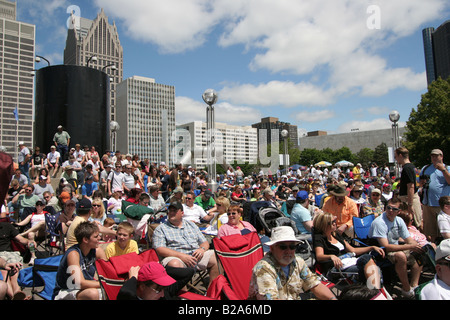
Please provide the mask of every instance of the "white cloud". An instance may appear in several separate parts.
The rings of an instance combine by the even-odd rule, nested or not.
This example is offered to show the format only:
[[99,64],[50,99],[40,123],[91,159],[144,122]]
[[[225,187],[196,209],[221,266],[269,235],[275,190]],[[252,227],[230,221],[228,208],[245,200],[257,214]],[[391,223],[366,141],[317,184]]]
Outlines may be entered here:
[[[339,127],[337,131],[340,133],[349,132],[353,129],[357,129],[360,131],[367,131],[372,130],[387,129],[391,128],[392,124],[388,118],[379,118],[369,121],[350,121],[345,123],[340,126]],[[406,125],[406,123],[404,122],[399,122],[399,126],[402,127]]]
[[295,120],[299,121],[300,122],[309,122],[307,123],[314,122],[319,122],[325,120],[331,119],[332,118],[336,115],[334,111],[324,110],[320,110],[318,111],[305,111],[299,112],[295,114]]
[[[263,107],[327,106],[344,96],[359,95],[366,97],[378,97],[397,89],[418,91],[426,88],[425,72],[418,72],[407,66],[394,66],[381,51],[401,38],[420,31],[427,22],[443,17],[448,0],[379,0],[372,2],[341,0],[232,0],[168,0],[164,1],[148,0],[128,0],[124,7],[123,0],[96,0],[95,4],[104,8],[109,16],[120,21],[128,36],[139,41],[156,44],[162,53],[182,53],[202,47],[208,42],[214,42],[223,47],[242,46],[249,58],[248,69],[256,73],[268,71],[278,77],[276,81],[266,80],[257,84],[233,79],[224,79],[224,83],[239,82],[235,84],[227,84],[220,90],[221,98],[234,105],[245,105]],[[374,14],[366,11],[370,5],[375,5],[379,10],[379,29],[368,28],[368,22]]]
[[313,84],[304,82],[296,83],[289,81],[272,81],[256,85],[251,84],[233,85],[225,86],[220,92],[221,97],[233,103],[238,103],[255,106],[271,106],[294,107],[300,105],[324,106],[332,102],[333,98],[330,93]]
[[[261,114],[258,110],[247,107],[233,105],[225,102],[226,103],[218,103],[214,106],[215,112],[215,118],[216,122],[221,122],[236,125],[247,125],[259,122],[261,118]],[[195,121],[206,121],[206,109],[207,107],[205,103],[197,101],[187,97],[176,97],[176,123],[179,124],[187,123]]]

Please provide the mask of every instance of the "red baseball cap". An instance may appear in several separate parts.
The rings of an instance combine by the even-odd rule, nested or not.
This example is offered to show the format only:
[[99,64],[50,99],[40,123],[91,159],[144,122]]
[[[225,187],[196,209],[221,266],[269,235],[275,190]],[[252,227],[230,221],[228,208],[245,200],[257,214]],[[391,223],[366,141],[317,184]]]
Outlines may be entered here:
[[176,281],[171,277],[167,273],[164,267],[160,263],[156,262],[148,262],[139,269],[138,278],[139,281],[152,281],[159,285],[164,286],[168,286],[174,284]]

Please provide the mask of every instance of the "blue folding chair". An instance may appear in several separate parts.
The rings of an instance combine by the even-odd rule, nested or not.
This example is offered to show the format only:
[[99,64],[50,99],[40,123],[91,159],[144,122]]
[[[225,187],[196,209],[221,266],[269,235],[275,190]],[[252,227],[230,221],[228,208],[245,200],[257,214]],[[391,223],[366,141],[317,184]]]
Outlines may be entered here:
[[369,239],[369,233],[370,227],[375,218],[376,217],[372,214],[366,216],[362,218],[357,217],[353,217],[353,222],[354,236],[352,240],[356,242],[355,245],[359,245],[357,243],[362,244],[362,245],[367,246],[367,243]]
[[34,299],[35,294],[45,300],[52,300],[53,296],[53,291],[56,284],[56,276],[59,265],[63,255],[58,255],[45,258],[34,259],[34,266],[20,270],[18,280],[19,287],[31,287],[32,298]]

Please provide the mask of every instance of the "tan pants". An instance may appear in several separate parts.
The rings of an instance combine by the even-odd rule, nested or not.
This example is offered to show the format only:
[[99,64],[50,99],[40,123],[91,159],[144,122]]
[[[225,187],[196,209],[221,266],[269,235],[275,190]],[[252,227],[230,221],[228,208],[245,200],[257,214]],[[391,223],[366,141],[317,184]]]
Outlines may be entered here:
[[[422,206],[421,204],[419,195],[415,192],[413,199],[413,207],[412,205],[414,212],[414,219],[413,223],[416,228],[422,228],[423,215],[422,210]],[[404,202],[408,203],[408,196],[399,196],[399,199]]]
[[432,237],[430,238],[435,239],[440,235],[437,221],[437,217],[441,210],[440,207],[426,206],[425,204],[423,207],[423,233],[428,237]]

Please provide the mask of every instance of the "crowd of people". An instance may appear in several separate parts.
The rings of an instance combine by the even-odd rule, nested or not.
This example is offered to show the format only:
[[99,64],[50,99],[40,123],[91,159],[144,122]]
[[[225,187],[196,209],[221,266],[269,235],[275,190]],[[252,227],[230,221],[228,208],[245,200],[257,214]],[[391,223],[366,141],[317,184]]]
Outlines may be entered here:
[[[125,291],[119,297],[126,299],[158,299],[164,296],[164,289],[174,295],[172,288],[184,287],[198,269],[208,272],[210,285],[220,273],[211,238],[260,231],[245,218],[244,203],[262,201],[286,214],[294,223],[301,234],[308,235],[317,264],[327,276],[337,269],[355,270],[371,290],[382,289],[382,275],[372,252],[392,262],[401,286],[401,296],[414,298],[423,266],[421,258],[427,245],[436,251],[436,277],[431,285],[439,288],[440,298],[449,297],[450,253],[447,240],[450,236],[450,167],[443,164],[443,152],[437,149],[430,151],[430,164],[418,170],[410,161],[408,150],[402,147],[395,150],[395,158],[401,169],[400,176],[394,177],[387,166],[378,167],[375,163],[365,170],[360,166],[323,168],[311,166],[305,170],[279,170],[272,175],[256,172],[244,174],[238,166],[214,177],[216,189],[210,190],[208,172],[178,163],[171,167],[117,151],[99,155],[94,146],[69,148],[70,136],[60,127],[48,154],[42,154],[37,146],[32,154],[23,143],[19,144],[19,162],[10,182],[8,193],[2,208],[0,227],[0,265],[4,279],[8,270],[20,268],[25,261],[11,246],[10,240],[15,240],[28,247],[34,248],[45,229],[45,214],[60,213],[59,220],[65,243],[65,252],[58,273],[54,299],[102,299],[100,284],[95,278],[95,260],[142,251],[144,242],[156,251],[161,263],[132,267]],[[295,252],[298,242],[291,227],[278,227],[265,243],[270,249],[254,268],[249,291],[249,299],[298,299],[300,291],[312,290],[317,299],[336,299],[335,295],[319,281],[318,277]],[[366,248],[350,245],[354,234],[352,218],[370,216],[375,218],[370,229],[370,237],[375,241]],[[0,297],[25,298],[17,283],[17,272],[10,272],[8,283],[0,282]],[[77,288],[67,287],[67,279],[75,274],[79,279]],[[153,222],[154,212],[167,211]],[[349,252],[354,256],[344,261],[341,256]],[[69,266],[76,266],[77,271],[67,272]],[[52,182],[56,179],[58,186],[53,189]],[[35,257],[33,252],[30,265]]]

